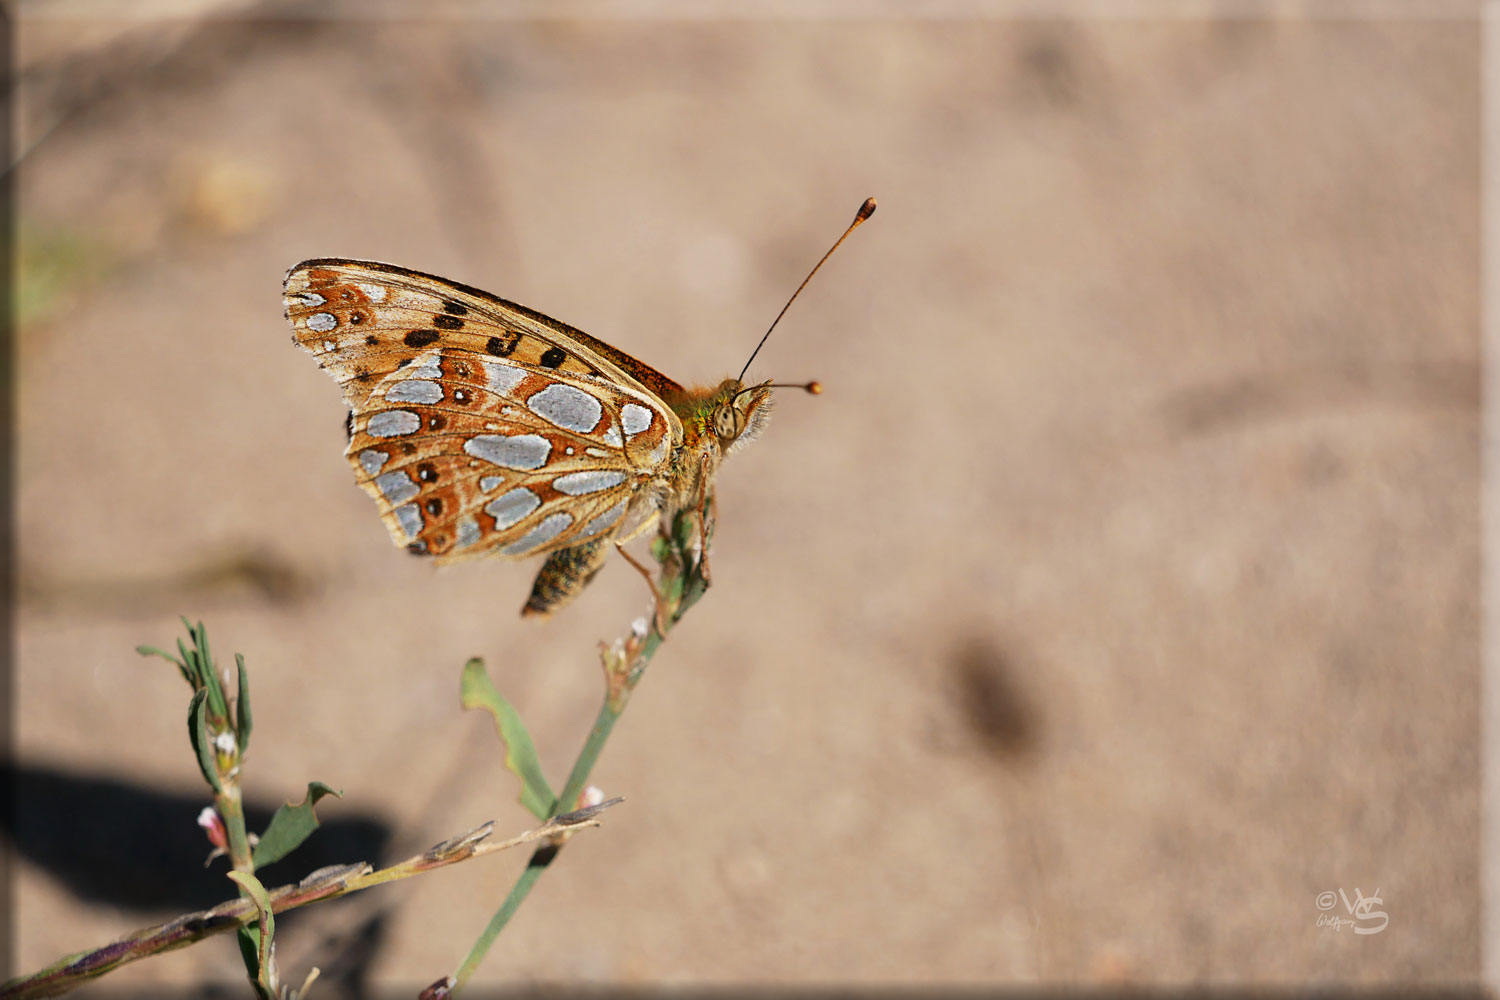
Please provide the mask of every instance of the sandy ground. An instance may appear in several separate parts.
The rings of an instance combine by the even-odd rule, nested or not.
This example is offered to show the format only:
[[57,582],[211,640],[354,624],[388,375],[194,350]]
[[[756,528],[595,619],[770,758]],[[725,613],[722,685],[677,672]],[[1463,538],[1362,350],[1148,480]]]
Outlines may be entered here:
[[[17,756],[41,789],[16,804],[14,962],[23,971],[180,911],[147,890],[191,883],[209,901],[232,894],[191,821],[206,797],[183,736],[187,691],[170,667],[131,650],[174,641],[179,613],[206,619],[220,652],[243,651],[253,672],[257,726],[246,788],[270,807],[318,778],[345,791],[326,818],[363,817],[383,832],[386,861],[496,817],[501,831],[528,826],[487,719],[458,709],[459,667],[478,654],[527,721],[555,782],[568,770],[599,702],[595,641],[618,636],[647,605],[639,578],[616,559],[579,603],[545,625],[517,619],[534,567],[496,560],[440,571],[395,549],[345,464],[337,387],[290,343],[279,300],[282,272],[305,256],[372,257],[451,276],[556,315],[690,382],[736,372],[767,322],[867,194],[881,209],[812,283],[751,374],[824,381],[823,397],[784,396],[767,435],[723,469],[714,587],[656,659],[595,774],[600,787],[629,800],[569,848],[506,931],[476,983],[1462,982],[1479,973],[1478,29],[1465,20],[326,20],[253,17],[205,23],[22,20],[19,198]],[[288,979],[349,953],[353,930],[379,918],[359,967],[373,986],[426,984],[455,966],[525,861],[518,853],[398,885],[286,925],[279,954]],[[239,980],[233,941],[224,937],[118,972],[119,986]],[[1377,935],[1318,926],[1320,892],[1380,894],[1389,924]],[[60,823],[56,796],[104,780],[127,802]],[[149,853],[160,869],[138,893],[123,884]]]

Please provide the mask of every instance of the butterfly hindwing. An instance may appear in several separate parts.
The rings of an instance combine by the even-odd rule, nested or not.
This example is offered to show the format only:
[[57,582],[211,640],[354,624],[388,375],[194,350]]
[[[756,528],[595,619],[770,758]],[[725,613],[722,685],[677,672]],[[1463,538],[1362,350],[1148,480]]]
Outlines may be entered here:
[[493,553],[522,557],[612,535],[625,523],[650,507],[649,484],[672,455],[674,414],[652,394],[593,374],[550,368],[445,345],[418,353],[380,380],[354,410],[347,456],[360,484],[375,499],[394,541],[447,562]]

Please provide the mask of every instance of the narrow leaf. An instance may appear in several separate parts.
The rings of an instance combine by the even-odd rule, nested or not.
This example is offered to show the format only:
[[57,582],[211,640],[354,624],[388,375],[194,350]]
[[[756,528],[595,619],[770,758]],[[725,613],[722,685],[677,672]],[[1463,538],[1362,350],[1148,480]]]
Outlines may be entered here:
[[222,787],[216,764],[212,739],[208,731],[206,716],[206,706],[207,692],[200,688],[194,695],[191,702],[188,721],[189,735],[203,775],[216,794],[222,792]]
[[168,660],[181,668],[185,667],[177,658],[166,652],[158,648],[145,645],[138,645],[135,651],[140,655],[148,657],[151,656],[158,656]]
[[197,655],[201,665],[201,672],[205,686],[209,692],[209,708],[216,723],[228,723],[228,707],[221,681],[211,656],[205,625],[200,621],[196,627],[190,630],[190,635],[194,639]]
[[197,689],[202,686],[202,682],[196,658],[190,654],[180,638],[177,642],[177,648],[191,684]]
[[253,983],[259,996],[274,1000],[276,993],[276,987],[272,953],[275,921],[271,900],[264,887],[253,874],[239,871],[229,871],[227,876],[239,885],[256,907],[260,918],[259,931],[256,942],[255,968],[251,970]]
[[141,645],[136,647],[136,652],[144,657],[157,656],[172,662],[178,669],[180,673],[189,684],[195,686],[186,664],[170,654],[155,647]]
[[299,804],[286,803],[279,807],[252,853],[252,860],[257,869],[281,859],[301,844],[320,825],[314,807],[319,799],[329,794],[342,798],[342,793],[321,782],[313,781],[308,784],[306,798]]
[[493,716],[498,734],[506,749],[505,766],[521,780],[520,803],[537,817],[544,820],[551,814],[557,800],[543,774],[536,750],[527,730],[513,706],[494,689],[480,658],[473,658],[464,666],[461,683],[461,699],[464,708],[483,708]]
[[237,671],[237,691],[235,715],[236,734],[239,752],[242,758],[248,749],[253,726],[248,676],[248,672],[241,654],[235,653]]
[[239,927],[237,933],[237,942],[243,963],[253,982],[259,972],[259,962],[258,958],[260,934],[258,924],[247,924]]

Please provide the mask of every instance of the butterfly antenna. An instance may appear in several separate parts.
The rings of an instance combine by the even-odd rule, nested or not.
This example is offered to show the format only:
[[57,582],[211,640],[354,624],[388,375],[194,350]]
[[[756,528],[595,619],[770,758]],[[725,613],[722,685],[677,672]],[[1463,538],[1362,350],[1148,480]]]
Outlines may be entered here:
[[786,388],[797,388],[813,395],[819,395],[824,391],[821,382],[815,380],[805,383],[765,383],[745,387],[731,397],[731,403],[741,395],[753,392],[759,389]]
[[[855,229],[873,214],[876,208],[876,199],[872,197],[866,199],[858,211],[852,223],[813,268],[781,310],[769,328],[760,340],[740,374],[738,381],[743,381],[744,377],[757,354],[790,306],[821,266]],[[809,392],[819,391],[809,388]]]

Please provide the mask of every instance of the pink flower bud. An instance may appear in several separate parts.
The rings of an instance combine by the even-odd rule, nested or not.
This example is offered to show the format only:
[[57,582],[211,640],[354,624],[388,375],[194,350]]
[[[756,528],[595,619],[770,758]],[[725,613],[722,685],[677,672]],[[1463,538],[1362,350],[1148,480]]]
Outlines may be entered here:
[[205,807],[197,817],[197,824],[204,829],[210,842],[217,848],[227,849],[227,831],[221,818],[213,807]]

